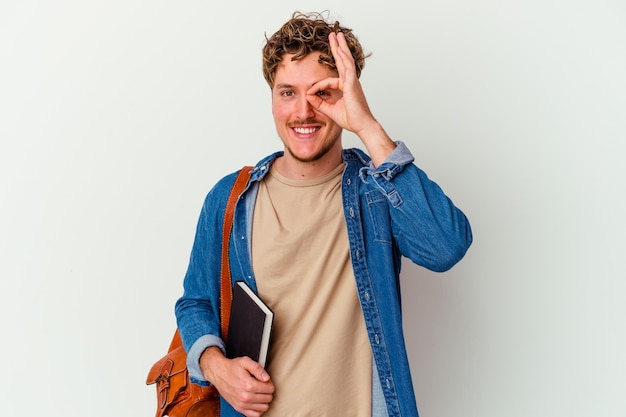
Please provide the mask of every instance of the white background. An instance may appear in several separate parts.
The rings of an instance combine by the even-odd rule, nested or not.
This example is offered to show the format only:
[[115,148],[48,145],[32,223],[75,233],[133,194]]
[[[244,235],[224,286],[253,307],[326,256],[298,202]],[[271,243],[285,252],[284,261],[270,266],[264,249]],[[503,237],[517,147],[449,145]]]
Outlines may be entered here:
[[[406,262],[402,275],[406,335],[418,401],[422,417],[626,416],[626,311],[625,294],[626,170],[622,161],[626,124],[626,6],[622,0],[402,1],[302,1],[222,2],[18,0],[0,2],[0,311],[2,323],[0,395],[3,416],[152,416],[156,405],[154,387],[144,385],[148,369],[166,350],[175,326],[172,306],[179,295],[203,196],[219,177],[281,148],[271,119],[269,90],[262,77],[260,55],[265,33],[271,34],[296,10],[325,10],[355,31],[371,56],[361,79],[373,111],[392,137],[409,143],[418,165],[440,184],[470,218],[476,240],[464,260],[448,273],[435,274]],[[346,135],[345,146],[355,146],[355,138]]]

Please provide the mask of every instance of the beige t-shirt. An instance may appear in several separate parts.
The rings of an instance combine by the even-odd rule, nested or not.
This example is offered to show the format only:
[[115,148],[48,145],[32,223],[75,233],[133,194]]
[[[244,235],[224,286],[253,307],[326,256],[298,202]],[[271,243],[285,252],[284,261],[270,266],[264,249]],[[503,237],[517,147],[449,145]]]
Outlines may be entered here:
[[355,280],[350,261],[348,238],[342,206],[341,181],[344,166],[342,165],[324,177],[311,180],[291,180],[281,176],[272,168],[260,185],[254,213],[252,239],[252,258],[254,271],[260,296],[274,311],[274,325],[267,369],[276,388],[274,399],[266,416],[334,416],[371,416],[372,354],[358,297]]

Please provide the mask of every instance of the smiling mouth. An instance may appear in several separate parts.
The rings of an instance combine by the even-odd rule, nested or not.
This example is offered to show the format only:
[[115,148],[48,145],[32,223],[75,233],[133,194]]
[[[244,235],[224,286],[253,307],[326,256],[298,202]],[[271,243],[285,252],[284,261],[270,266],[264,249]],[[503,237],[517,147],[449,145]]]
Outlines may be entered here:
[[322,128],[318,126],[313,126],[315,127],[295,127],[291,128],[295,131],[295,133],[303,135],[308,135],[316,132]]

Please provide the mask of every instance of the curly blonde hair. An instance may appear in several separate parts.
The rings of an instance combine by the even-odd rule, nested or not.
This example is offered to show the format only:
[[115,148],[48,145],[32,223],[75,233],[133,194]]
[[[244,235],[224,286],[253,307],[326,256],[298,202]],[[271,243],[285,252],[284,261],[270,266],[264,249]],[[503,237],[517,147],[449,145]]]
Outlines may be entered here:
[[262,50],[263,58],[263,75],[269,86],[273,88],[276,70],[284,54],[294,54],[291,60],[298,60],[313,52],[320,52],[318,62],[336,70],[335,61],[331,52],[328,37],[331,32],[342,32],[345,36],[348,45],[355,62],[357,78],[359,77],[364,66],[365,56],[362,47],[350,28],[343,27],[336,21],[332,24],[325,19],[322,13],[307,13],[295,12],[290,20],[286,22],[283,26],[268,39],[266,35],[266,43]]

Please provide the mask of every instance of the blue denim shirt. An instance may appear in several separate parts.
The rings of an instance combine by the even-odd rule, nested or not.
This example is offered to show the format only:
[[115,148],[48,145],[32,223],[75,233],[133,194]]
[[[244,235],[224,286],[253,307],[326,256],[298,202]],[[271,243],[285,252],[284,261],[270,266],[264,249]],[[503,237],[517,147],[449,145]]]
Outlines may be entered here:
[[[464,256],[472,241],[470,225],[465,216],[427,175],[413,164],[413,157],[402,142],[397,142],[397,149],[376,169],[366,154],[358,149],[343,150],[343,159],[346,164],[342,179],[342,197],[352,265],[373,355],[373,409],[385,405],[388,416],[417,416],[417,409],[402,328],[400,281],[401,257],[407,257],[417,264],[434,271],[442,272],[451,268]],[[202,207],[188,269],[184,281],[184,295],[177,301],[175,310],[178,326],[188,358],[188,367],[192,382],[208,385],[200,370],[199,357],[207,347],[216,345],[224,350],[224,343],[220,337],[219,290],[222,221],[227,198],[235,178],[234,172],[220,180],[208,194]],[[279,152],[265,158],[254,167],[248,186],[237,202],[229,253],[233,281],[244,280],[256,291],[256,287],[250,253],[252,218],[258,185],[275,159],[283,153]],[[222,400],[222,416],[239,416],[231,407]]]

